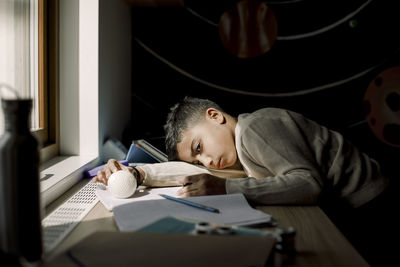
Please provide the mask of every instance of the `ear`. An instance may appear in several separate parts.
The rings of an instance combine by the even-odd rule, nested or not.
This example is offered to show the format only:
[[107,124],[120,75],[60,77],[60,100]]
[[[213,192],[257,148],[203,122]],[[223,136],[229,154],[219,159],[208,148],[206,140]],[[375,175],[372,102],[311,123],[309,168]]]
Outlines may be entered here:
[[206,118],[218,123],[219,124],[223,124],[225,122],[225,118],[224,114],[220,111],[214,108],[208,108],[206,112]]

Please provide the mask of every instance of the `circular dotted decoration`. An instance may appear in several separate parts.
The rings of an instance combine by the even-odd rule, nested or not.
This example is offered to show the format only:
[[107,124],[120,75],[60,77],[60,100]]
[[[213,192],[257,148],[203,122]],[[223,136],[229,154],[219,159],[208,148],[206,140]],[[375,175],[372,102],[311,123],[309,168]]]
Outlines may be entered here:
[[373,80],[370,83],[365,94],[364,101],[364,110],[367,121],[371,129],[378,139],[385,143],[393,146],[400,147],[400,66],[396,66],[383,71]]
[[265,3],[255,0],[245,0],[237,3],[230,9],[224,12],[221,17],[218,25],[220,38],[224,46],[233,54],[240,58],[249,58],[259,56],[270,50],[277,38],[277,23],[273,12]]

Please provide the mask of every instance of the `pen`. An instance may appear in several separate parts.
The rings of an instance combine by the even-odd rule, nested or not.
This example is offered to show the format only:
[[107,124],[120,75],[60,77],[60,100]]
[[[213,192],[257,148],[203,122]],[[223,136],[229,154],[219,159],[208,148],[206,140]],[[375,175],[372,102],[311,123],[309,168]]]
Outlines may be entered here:
[[164,198],[178,202],[184,204],[194,207],[202,209],[208,211],[216,213],[219,213],[219,210],[215,208],[207,206],[193,202],[184,199],[178,198],[176,198],[168,195],[162,194],[159,195],[163,197],[165,197]]

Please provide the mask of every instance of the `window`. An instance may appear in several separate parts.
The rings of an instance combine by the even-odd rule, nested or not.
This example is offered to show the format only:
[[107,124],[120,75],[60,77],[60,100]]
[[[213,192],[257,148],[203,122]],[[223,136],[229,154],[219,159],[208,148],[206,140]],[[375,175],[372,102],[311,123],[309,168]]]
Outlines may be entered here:
[[[19,97],[24,98],[33,98],[33,105],[31,115],[31,129],[42,145],[47,150],[47,154],[46,158],[57,153],[56,140],[56,100],[55,96],[57,84],[57,39],[57,5],[58,1],[38,0],[2,0],[0,4],[0,45],[0,83],[14,88],[18,93]],[[4,126],[2,110],[0,110],[0,133],[4,132]],[[3,89],[2,94],[6,97],[12,97],[8,91]]]
[[[32,131],[38,138],[42,144],[40,169],[41,177],[41,193],[43,204],[47,205],[81,179],[84,170],[97,164],[99,148],[98,143],[98,102],[99,98],[98,89],[98,0],[73,1],[69,0],[0,0],[0,84],[5,84],[18,90],[20,97],[29,97],[34,99],[31,124]],[[0,108],[0,134],[4,132],[3,115]],[[6,96],[11,97],[6,90],[2,90]]]
[[[34,83],[32,86],[30,78],[31,76],[30,70],[34,71],[31,67],[33,59],[35,55],[30,50],[36,40],[31,40],[31,30],[30,26],[36,21],[33,18],[35,7],[30,8],[29,1],[13,1],[8,0],[0,2],[0,59],[0,83],[7,84],[16,90],[20,97],[31,97],[33,93],[29,90],[34,88]],[[2,97],[13,97],[8,91],[2,90]],[[1,112],[1,133],[4,129],[3,115]],[[31,10],[33,14],[30,14]]]

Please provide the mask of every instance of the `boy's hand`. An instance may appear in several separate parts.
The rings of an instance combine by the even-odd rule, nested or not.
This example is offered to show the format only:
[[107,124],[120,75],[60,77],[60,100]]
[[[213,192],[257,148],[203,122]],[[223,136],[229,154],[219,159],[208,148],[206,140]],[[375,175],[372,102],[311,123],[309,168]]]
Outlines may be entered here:
[[194,175],[188,176],[177,181],[182,184],[191,183],[190,185],[187,185],[178,190],[177,194],[182,197],[195,196],[209,195],[226,194],[226,189],[225,187],[226,179],[217,177],[209,174],[198,174]]
[[[136,171],[135,173],[132,167],[128,167],[122,164],[116,160],[114,159],[109,159],[107,163],[102,170],[97,173],[97,176],[93,177],[92,181],[95,182],[100,182],[106,185],[107,185],[109,177],[114,173],[120,170],[126,170],[130,172],[136,177]],[[137,168],[139,172],[141,175],[140,179],[143,180],[144,176],[144,175],[143,171],[139,168]]]

